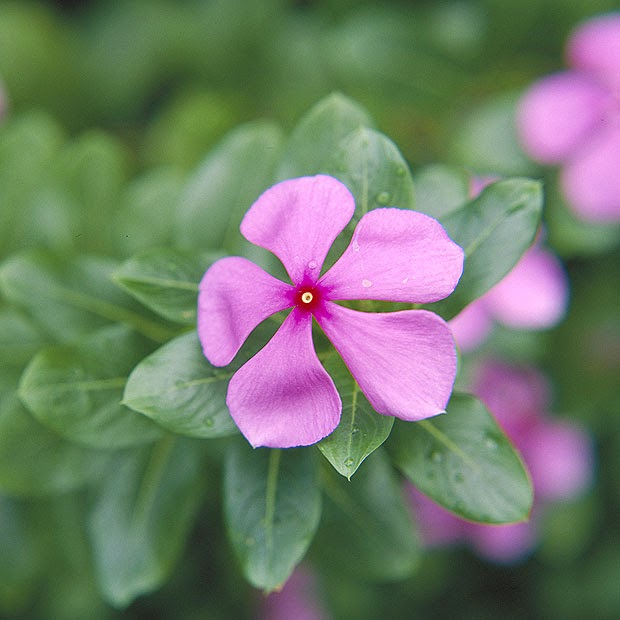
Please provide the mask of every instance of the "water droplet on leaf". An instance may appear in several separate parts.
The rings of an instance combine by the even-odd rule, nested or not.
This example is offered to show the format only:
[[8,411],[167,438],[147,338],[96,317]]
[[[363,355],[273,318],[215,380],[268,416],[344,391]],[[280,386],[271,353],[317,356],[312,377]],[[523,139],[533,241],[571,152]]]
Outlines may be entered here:
[[487,437],[484,441],[484,443],[485,447],[491,450],[495,450],[498,448],[498,444],[496,440],[491,437]]
[[353,466],[355,462],[353,458],[352,457],[348,457],[344,462],[344,465],[348,468],[353,467]]
[[383,205],[388,205],[392,198],[390,193],[385,191],[378,193],[375,199],[378,204]]
[[433,452],[431,455],[431,460],[435,463],[439,463],[443,461],[443,454],[440,452]]
[[213,427],[215,423],[212,417],[208,417],[204,420],[204,424],[208,427]]

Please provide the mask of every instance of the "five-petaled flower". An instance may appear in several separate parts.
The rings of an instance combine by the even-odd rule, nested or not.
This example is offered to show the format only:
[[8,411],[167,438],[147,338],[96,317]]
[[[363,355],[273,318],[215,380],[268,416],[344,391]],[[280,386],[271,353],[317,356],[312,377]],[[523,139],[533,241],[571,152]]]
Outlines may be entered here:
[[270,341],[231,377],[226,402],[237,427],[253,446],[290,447],[313,444],[332,432],[340,420],[342,402],[333,381],[319,361],[312,340],[313,316],[342,358],[376,412],[412,421],[444,412],[456,374],[456,348],[449,327],[439,316],[427,310],[415,309],[383,313],[361,312],[334,302],[365,299],[423,304],[439,300],[452,293],[462,273],[463,253],[436,220],[418,212],[393,208],[376,209],[361,216],[349,245],[334,265],[321,276],[323,264],[332,244],[354,216],[355,198],[341,182],[325,174],[282,181],[264,192],[247,212],[239,228],[247,240],[272,252],[285,266],[293,285],[278,280],[242,256],[221,258],[207,270],[201,282],[198,304],[198,332],[206,358],[215,366],[229,365],[254,327],[278,311],[293,308]]
[[519,132],[525,149],[533,158],[544,164],[562,164],[561,185],[568,202],[583,219],[602,222],[620,219],[620,95],[620,13],[616,12],[590,19],[577,28],[570,38],[567,47],[568,63],[572,70],[557,73],[539,80],[526,93],[519,106],[518,115]]

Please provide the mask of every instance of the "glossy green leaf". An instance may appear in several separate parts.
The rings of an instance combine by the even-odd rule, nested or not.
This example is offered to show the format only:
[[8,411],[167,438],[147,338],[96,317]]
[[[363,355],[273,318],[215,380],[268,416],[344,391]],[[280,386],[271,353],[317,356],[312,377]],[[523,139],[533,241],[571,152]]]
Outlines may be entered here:
[[366,110],[350,99],[338,93],[334,93],[323,99],[313,106],[301,119],[293,131],[284,149],[277,175],[279,180],[307,175],[311,175],[327,171],[327,167],[342,139],[355,130],[361,127],[370,127],[375,125]]
[[303,557],[313,538],[319,522],[321,511],[321,496],[319,490],[315,451],[306,449],[275,450],[265,449],[252,449],[246,442],[240,441],[230,448],[225,463],[224,490],[224,512],[228,534],[245,576],[251,584],[267,591],[272,591],[282,585]]
[[420,169],[414,176],[416,203],[415,209],[437,219],[443,219],[451,212],[461,207],[469,200],[470,194],[469,189],[470,181],[469,177],[464,171],[440,164],[433,164]]
[[266,122],[255,122],[241,126],[229,133],[209,155],[189,179],[180,197],[176,216],[175,239],[177,245],[203,251],[210,249],[226,248],[232,252],[237,252],[242,240],[239,230],[239,225],[244,214],[262,191],[272,184],[275,163],[280,153],[281,143],[281,133],[278,127]]
[[134,301],[111,282],[110,275],[117,266],[116,262],[109,259],[92,256],[80,256],[68,257],[37,249],[19,253],[10,257],[0,267],[0,292],[11,302],[22,309],[49,335],[60,342],[70,341],[88,332],[112,322],[125,323],[143,334],[156,340],[164,340],[172,335],[169,329],[138,312]]
[[353,478],[347,481],[326,468],[323,478],[323,488],[325,496],[325,513],[317,540],[317,552],[322,560],[332,568],[347,574],[353,574],[365,579],[382,580],[402,579],[410,575],[417,565],[419,554],[416,535],[409,510],[404,500],[399,479],[382,450],[378,450],[371,455]]
[[151,447],[127,453],[117,459],[114,467],[103,480],[89,520],[89,532],[93,548],[95,565],[99,586],[105,599],[115,607],[125,607],[138,596],[156,589],[168,578],[184,548],[204,495],[205,479],[202,448],[197,442],[168,436]]
[[394,462],[420,491],[447,509],[466,519],[478,522],[494,524],[519,522],[527,519],[532,505],[533,493],[529,477],[519,456],[492,416],[481,402],[471,395],[454,393],[448,405],[446,414],[415,423],[397,422],[388,443]]
[[151,442],[162,436],[163,430],[146,418],[127,408],[121,404],[123,390],[130,371],[135,365],[150,349],[150,345],[141,337],[122,325],[114,325],[102,329],[69,345],[51,346],[40,351],[32,360],[22,375],[19,388],[19,395],[22,401],[40,422],[69,440],[99,449],[113,449]]
[[210,365],[202,352],[196,333],[192,332],[174,339],[140,362],[132,372],[126,385],[123,401],[126,405],[156,421],[159,425],[175,433],[193,437],[212,438],[233,434],[238,431],[226,407],[226,393],[230,378],[238,366],[219,368]]
[[0,492],[11,495],[35,497],[72,491],[85,485],[100,477],[110,461],[110,452],[90,450],[65,440],[35,420],[19,401],[16,394],[6,385],[0,385]]
[[378,414],[369,403],[339,356],[333,354],[324,363],[325,368],[334,381],[342,401],[342,415],[338,427],[327,437],[318,444],[319,449],[337,471],[349,479],[356,472],[362,461],[382,444],[388,438],[395,418]]
[[395,144],[382,133],[366,127],[359,127],[340,140],[328,162],[325,171],[340,179],[355,196],[358,218],[370,210],[380,207],[396,207],[406,209],[413,209],[415,204],[413,183],[408,165]]
[[446,216],[442,222],[451,238],[465,250],[465,260],[463,274],[455,291],[446,299],[433,305],[432,309],[447,319],[451,318],[501,280],[516,264],[523,254],[531,245],[539,228],[542,209],[542,193],[540,183],[529,179],[511,179],[494,183],[484,189],[478,198]]
[[112,278],[129,293],[145,305],[168,320],[184,324],[195,324],[198,288],[199,283],[207,268],[218,256],[211,254],[200,254],[168,248],[152,248],[137,255],[125,262],[113,274]]

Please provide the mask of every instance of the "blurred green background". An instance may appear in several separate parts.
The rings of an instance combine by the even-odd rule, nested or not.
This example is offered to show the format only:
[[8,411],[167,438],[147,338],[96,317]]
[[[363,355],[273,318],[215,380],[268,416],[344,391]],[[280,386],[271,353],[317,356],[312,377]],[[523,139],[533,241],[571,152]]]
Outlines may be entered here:
[[[23,248],[38,246],[124,258],[141,249],[170,242],[169,209],[205,155],[235,126],[265,118],[270,132],[288,131],[308,108],[333,91],[340,91],[370,110],[381,130],[396,142],[415,173],[427,164],[446,163],[473,174],[528,175],[546,180],[545,221],[549,243],[564,261],[572,285],[567,320],[550,332],[531,334],[498,329],[483,352],[537,365],[554,381],[554,411],[584,424],[591,431],[597,453],[596,484],[582,499],[557,507],[547,520],[538,550],[517,566],[497,567],[461,549],[428,552],[412,579],[394,584],[367,584],[343,574],[320,580],[320,594],[334,619],[410,618],[616,620],[620,615],[620,233],[617,225],[599,226],[578,221],[567,208],[557,190],[556,171],[539,167],[522,153],[514,132],[514,105],[533,80],[564,67],[563,47],[570,30],[585,18],[620,7],[614,0],[534,0],[525,4],[503,0],[407,1],[319,0],[103,0],[54,2],[1,0],[0,5],[0,78],[6,98],[0,129],[0,260]],[[189,619],[256,618],[256,595],[242,580],[223,539],[220,506],[207,501],[186,552],[167,584],[121,611],[106,605],[96,590],[81,516],[86,500],[82,495],[35,500],[0,497],[0,618],[10,620]],[[124,205],[121,217],[110,220],[108,205]],[[0,382],[10,382],[15,368],[2,368]],[[18,329],[13,336],[24,345],[32,335]]]

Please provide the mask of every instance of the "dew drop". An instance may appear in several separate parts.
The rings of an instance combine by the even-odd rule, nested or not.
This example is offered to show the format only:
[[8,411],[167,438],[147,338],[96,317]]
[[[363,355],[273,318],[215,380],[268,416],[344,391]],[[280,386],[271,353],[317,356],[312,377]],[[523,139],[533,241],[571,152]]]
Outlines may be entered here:
[[464,475],[460,472],[456,472],[453,477],[454,482],[459,484],[463,483],[465,479]]
[[484,441],[484,444],[487,449],[491,450],[495,450],[498,448],[498,444],[496,440],[491,437],[487,437]]
[[352,429],[351,433],[354,435],[359,433],[360,431],[360,429],[356,427]]
[[363,280],[362,281],[362,286],[365,288],[370,288],[372,285],[372,281],[368,280],[369,279],[365,279]]
[[353,467],[353,466],[355,462],[353,458],[352,457],[348,457],[344,462],[344,465],[348,468]]
[[312,270],[317,268],[317,262],[313,260],[311,260],[308,264],[308,268]]
[[401,281],[402,283],[403,284],[407,284],[409,280],[409,277],[408,276],[406,277]]
[[375,199],[378,204],[383,205],[387,205],[391,201],[392,197],[390,193],[385,191],[378,193]]
[[431,460],[435,463],[441,463],[443,460],[443,455],[442,453],[437,451],[438,452],[433,452],[431,455]]
[[406,171],[404,167],[398,167],[396,170],[397,177],[398,176],[404,176]]
[[204,420],[204,424],[208,427],[213,427],[215,423],[212,417],[208,417]]

